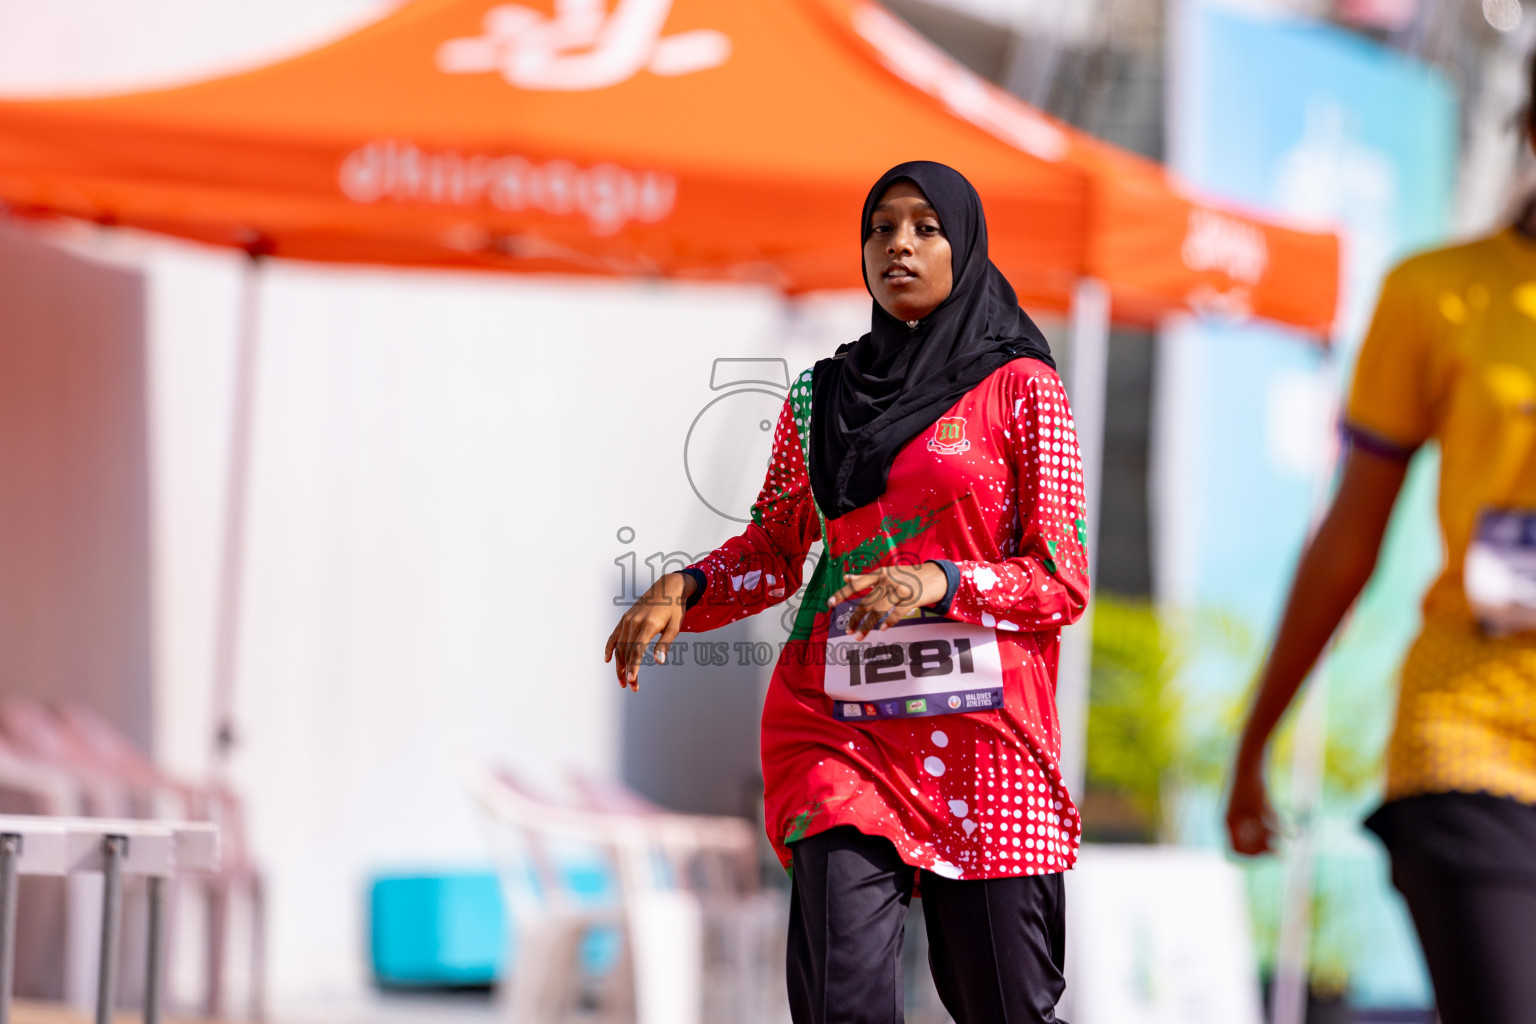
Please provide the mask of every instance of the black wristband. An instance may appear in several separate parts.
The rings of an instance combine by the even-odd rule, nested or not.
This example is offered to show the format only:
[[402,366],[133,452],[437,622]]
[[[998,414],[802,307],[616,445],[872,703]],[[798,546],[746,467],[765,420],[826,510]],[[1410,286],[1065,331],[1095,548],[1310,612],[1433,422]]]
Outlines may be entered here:
[[685,600],[685,611],[693,608],[702,597],[706,589],[708,582],[707,578],[701,570],[693,567],[688,567],[681,570],[683,574],[693,579],[695,583],[694,592]]
[[943,598],[929,606],[940,615],[948,615],[950,609],[959,585],[960,577],[958,568],[952,561],[943,559],[929,560],[944,571],[947,583]]

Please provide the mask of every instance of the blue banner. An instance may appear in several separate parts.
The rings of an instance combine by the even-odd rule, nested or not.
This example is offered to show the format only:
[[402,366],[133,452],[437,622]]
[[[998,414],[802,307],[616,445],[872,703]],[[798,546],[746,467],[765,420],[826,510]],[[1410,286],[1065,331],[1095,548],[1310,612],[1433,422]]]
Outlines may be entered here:
[[[1404,255],[1442,240],[1453,193],[1457,132],[1455,96],[1438,74],[1416,61],[1331,26],[1236,11],[1210,1],[1176,5],[1169,102],[1170,162],[1176,174],[1209,193],[1291,217],[1301,225],[1334,225],[1345,235],[1343,297],[1332,351],[1280,328],[1193,322],[1169,328],[1160,345],[1158,424],[1155,442],[1156,573],[1160,604],[1227,627],[1194,632],[1181,682],[1190,701],[1206,718],[1190,728],[1228,737],[1278,618],[1302,544],[1329,481],[1337,420],[1350,365],[1385,271]],[[1352,1001],[1366,1005],[1425,1005],[1429,1001],[1415,942],[1387,884],[1381,851],[1357,823],[1378,797],[1379,757],[1392,720],[1397,664],[1418,626],[1418,600],[1440,561],[1434,514],[1435,465],[1432,451],[1415,464],[1393,522],[1378,570],[1338,643],[1329,670],[1331,723],[1318,926],[1313,933],[1313,974],[1347,981]],[[1218,843],[1215,793],[1191,795],[1182,827],[1190,842]],[[1261,947],[1272,922],[1274,878],[1260,868],[1255,891]]]

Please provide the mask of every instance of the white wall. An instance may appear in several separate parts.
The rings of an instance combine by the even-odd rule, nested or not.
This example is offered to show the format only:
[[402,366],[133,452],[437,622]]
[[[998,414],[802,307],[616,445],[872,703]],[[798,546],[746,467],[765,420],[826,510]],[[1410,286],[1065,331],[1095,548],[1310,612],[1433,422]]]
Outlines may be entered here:
[[[560,782],[571,771],[616,775],[621,702],[663,698],[660,687],[624,696],[599,656],[616,615],[617,558],[628,550],[701,552],[739,529],[694,498],[684,470],[683,443],[693,419],[712,398],[710,371],[716,357],[782,356],[795,371],[859,329],[868,297],[828,297],[790,306],[768,292],[736,288],[350,269],[272,262],[260,269],[259,349],[238,670],[237,743],[231,773],[250,806],[256,850],[271,880],[273,996],[280,1007],[361,991],[365,985],[363,891],[373,869],[474,863],[483,857],[482,836],[462,782],[475,766],[498,761],[535,781]],[[208,770],[212,746],[211,668],[241,275],[251,272],[242,257],[143,237],[92,232],[80,249],[142,267],[149,285],[149,399],[157,755],[172,769],[198,777]],[[636,532],[628,546],[615,535],[624,525]]]
[[151,684],[149,510],[145,395],[144,283],[136,273],[73,257],[0,223],[0,696],[80,701],[94,706],[140,745],[150,743],[154,729],[149,704]]
[[[490,759],[537,779],[557,779],[573,768],[611,775],[617,767],[619,718],[622,698],[599,652],[613,621],[619,526],[632,527],[639,551],[700,551],[739,528],[705,509],[688,489],[682,443],[709,390],[714,358],[783,354],[796,371],[867,320],[867,298],[820,301],[793,310],[772,294],[745,289],[347,269],[276,263],[263,270],[259,361],[238,674],[239,739],[231,769],[250,806],[256,849],[270,879],[272,996],[279,1010],[365,987],[364,880],[374,868],[475,862],[484,851],[463,774]],[[71,244],[81,253],[142,269],[148,290],[147,371],[155,754],[169,767],[196,776],[210,767],[212,650],[242,257],[129,235],[81,228]],[[387,6],[378,0],[206,4],[205,0],[0,0],[0,93],[91,91],[183,79],[306,45]]]

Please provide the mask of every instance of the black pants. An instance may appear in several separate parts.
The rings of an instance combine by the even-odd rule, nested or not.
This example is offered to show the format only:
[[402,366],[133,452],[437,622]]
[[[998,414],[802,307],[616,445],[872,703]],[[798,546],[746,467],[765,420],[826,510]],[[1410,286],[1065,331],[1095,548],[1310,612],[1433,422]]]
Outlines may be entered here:
[[1438,794],[1395,801],[1375,813],[1367,824],[1380,835],[1390,850],[1393,883],[1403,896],[1415,924],[1430,975],[1442,1024],[1536,1024],[1536,808],[1483,794]]
[[1412,916],[1430,974],[1442,1024],[1536,1024],[1536,887],[1457,878],[1423,863],[1393,857],[1392,866],[1393,883],[1403,895]]
[[[788,945],[788,988],[794,1024],[902,1024],[904,996],[901,955],[906,910],[913,894],[915,870],[903,862],[890,842],[844,826],[811,836],[793,845],[793,889]],[[921,885],[933,977],[942,1002],[957,1024],[1056,1024],[1054,1008],[1064,989],[1065,902],[1061,874],[958,882],[923,871]]]

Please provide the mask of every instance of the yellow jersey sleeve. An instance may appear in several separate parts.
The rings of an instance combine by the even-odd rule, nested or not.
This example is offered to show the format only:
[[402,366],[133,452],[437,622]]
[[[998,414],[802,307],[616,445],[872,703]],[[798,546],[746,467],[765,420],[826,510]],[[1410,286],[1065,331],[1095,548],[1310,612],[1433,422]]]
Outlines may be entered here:
[[1433,434],[1431,389],[1429,383],[1431,368],[1432,320],[1425,315],[1421,290],[1415,287],[1407,266],[1399,266],[1384,280],[1374,317],[1357,359],[1345,417],[1350,432],[1369,446],[1388,454],[1409,454]]

